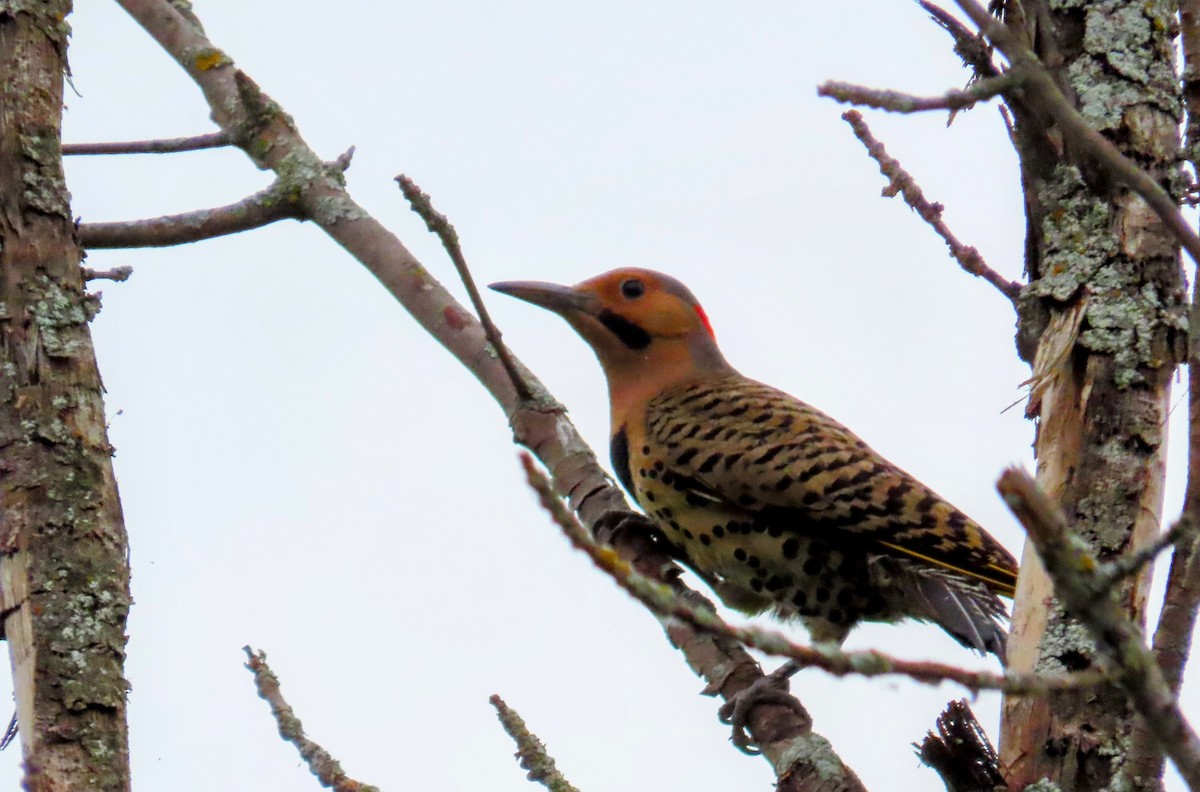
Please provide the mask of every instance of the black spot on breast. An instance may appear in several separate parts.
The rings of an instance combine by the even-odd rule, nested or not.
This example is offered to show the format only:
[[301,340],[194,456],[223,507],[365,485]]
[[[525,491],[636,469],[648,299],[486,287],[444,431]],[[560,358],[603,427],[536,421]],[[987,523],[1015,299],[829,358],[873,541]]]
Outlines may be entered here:
[[651,335],[644,329],[635,323],[609,310],[604,310],[598,316],[598,320],[622,342],[627,347],[634,350],[642,350],[649,346],[652,340]]
[[633,482],[630,474],[628,438],[626,428],[623,424],[612,437],[610,443],[610,458],[616,476],[625,489],[632,494],[634,491]]
[[797,557],[799,549],[799,540],[793,537],[784,541],[782,548],[782,554],[786,560],[793,560]]

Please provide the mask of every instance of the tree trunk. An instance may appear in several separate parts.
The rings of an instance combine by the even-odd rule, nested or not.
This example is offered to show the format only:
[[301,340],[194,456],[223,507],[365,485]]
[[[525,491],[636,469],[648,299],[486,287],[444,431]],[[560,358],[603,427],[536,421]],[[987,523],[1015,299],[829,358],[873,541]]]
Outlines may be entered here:
[[[1185,322],[1185,286],[1175,241],[1141,198],[1106,179],[1100,169],[1079,158],[1050,122],[1016,106],[1015,140],[1021,161],[1028,219],[1026,254],[1029,283],[1021,295],[1017,342],[1023,358],[1032,361],[1045,389],[1030,411],[1040,417],[1036,443],[1039,485],[1059,500],[1074,528],[1104,561],[1151,540],[1160,526],[1170,376],[1182,358]],[[1025,34],[1085,118],[1177,195],[1180,103],[1173,63],[1174,8],[1167,4],[1105,0],[1084,3],[1031,0],[1008,12],[1005,23]],[[1121,691],[1110,689],[1006,701],[1002,726],[1001,757],[1012,790],[1046,777],[1065,791],[1103,789],[1121,768],[1133,725],[1131,711]],[[1027,546],[1018,587],[1008,659],[1016,670],[1075,671],[1094,665],[1094,650],[1089,636],[1053,602],[1052,589],[1032,550]],[[1144,574],[1124,583],[1120,594],[1135,618],[1143,621],[1149,576]]]
[[62,172],[60,131],[70,0],[47,0],[38,4],[0,2],[0,397],[0,602],[14,673],[28,790],[124,790],[130,787],[123,668],[126,617],[130,603],[126,536],[110,458],[100,380],[88,325],[99,303],[85,292],[78,244]]

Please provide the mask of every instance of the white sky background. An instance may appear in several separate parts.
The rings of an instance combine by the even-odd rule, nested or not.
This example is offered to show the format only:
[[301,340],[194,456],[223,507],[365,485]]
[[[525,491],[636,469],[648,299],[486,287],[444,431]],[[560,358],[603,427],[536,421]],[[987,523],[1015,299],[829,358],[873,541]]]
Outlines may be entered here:
[[[177,249],[91,253],[90,267],[134,266],[132,281],[101,284],[105,306],[94,327],[132,552],[134,596],[128,662],[134,784],[139,790],[317,790],[254,691],[240,647],[263,647],[306,727],[355,777],[386,789],[530,790],[486,698],[500,692],[546,742],[565,774],[583,791],[770,789],[767,763],[735,752],[710,700],[652,618],[569,548],[524,486],[504,417],[478,384],[405,314],[366,271],[313,226],[292,223]],[[196,7],[212,39],[293,115],[308,142],[328,160],[356,144],[350,190],[455,292],[463,294],[441,249],[404,203],[391,177],[409,173],[456,223],[477,280],[540,279],[571,283],[618,265],[652,266],[682,278],[703,301],[733,364],[826,410],[986,525],[1016,553],[1022,537],[992,488],[1004,465],[1029,462],[1033,428],[1011,404],[1028,369],[1014,356],[1012,308],[990,286],[959,271],[939,239],[897,199],[881,200],[882,176],[816,84],[829,77],[929,94],[962,85],[967,77],[944,34],[913,4],[871,0],[841,15],[816,2],[562,4],[461,2],[409,3],[203,0]],[[941,113],[907,118],[868,113],[874,131],[946,210],[950,226],[1007,277],[1020,277],[1024,229],[1015,159],[994,106],[963,113],[949,130]],[[114,3],[78,3],[70,54],[78,96],[69,94],[65,138],[74,142],[188,135],[212,130],[199,90]],[[873,790],[941,790],[911,751],[957,688],[833,678],[811,670],[792,683],[822,732]],[[73,158],[67,163],[74,212],[86,221],[132,219],[229,203],[270,183],[238,150],[160,156]],[[486,297],[512,348],[568,407],[585,436],[606,456],[607,408],[601,372],[585,346],[557,317],[490,292]],[[985,664],[930,625],[862,627],[847,645],[972,665]],[[1167,515],[1179,509],[1183,440],[1174,441]],[[0,754],[0,788],[17,787],[19,751]],[[998,700],[983,694],[975,708],[995,735]]]

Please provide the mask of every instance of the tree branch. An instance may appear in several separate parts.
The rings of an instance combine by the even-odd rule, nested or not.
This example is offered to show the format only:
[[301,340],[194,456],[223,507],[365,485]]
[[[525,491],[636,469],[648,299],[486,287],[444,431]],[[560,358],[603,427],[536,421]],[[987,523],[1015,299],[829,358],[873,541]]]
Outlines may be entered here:
[[266,189],[226,206],[142,220],[78,224],[78,230],[81,244],[85,249],[100,249],[162,247],[184,244],[258,228],[285,219],[305,219],[294,197],[287,194],[276,183]]
[[529,731],[523,719],[503,701],[499,695],[493,695],[488,699],[497,711],[501,724],[508,735],[516,742],[518,749],[515,755],[518,759],[521,767],[526,770],[528,779],[539,783],[552,792],[579,792],[558,770],[555,761],[548,753],[545,746],[537,736]]
[[1079,113],[1061,92],[1047,69],[1025,42],[974,0],[955,0],[977,26],[1008,58],[1013,68],[1023,71],[1022,90],[1026,103],[1051,115],[1074,152],[1098,163],[1114,178],[1141,196],[1195,261],[1200,264],[1200,239],[1179,211],[1176,202],[1163,187],[1134,162],[1126,157]]
[[880,90],[838,81],[828,81],[817,87],[818,96],[830,98],[842,103],[871,107],[899,113],[911,113],[935,110],[948,110],[955,111],[972,107],[979,102],[989,100],[1019,84],[1020,78],[1018,71],[1011,70],[998,76],[979,80],[964,89],[953,89],[938,97],[919,97],[891,90]]
[[836,676],[871,676],[900,675],[925,684],[937,684],[947,681],[959,684],[974,694],[982,690],[998,690],[1010,695],[1045,695],[1062,690],[1086,688],[1111,681],[1111,677],[1103,673],[1047,674],[1006,672],[1001,675],[933,662],[902,660],[874,650],[849,652],[825,645],[808,646],[794,643],[779,632],[751,626],[737,627],[722,620],[708,602],[698,607],[682,598],[671,588],[641,575],[609,548],[596,542],[558,498],[529,455],[524,454],[520,457],[530,485],[538,494],[542,505],[575,547],[588,555],[596,566],[607,574],[624,590],[662,619],[680,619],[701,630],[736,641],[771,655],[795,660],[803,667],[814,667]]
[[412,179],[402,174],[394,178],[415,213],[424,220],[428,229],[438,236],[457,271],[488,339],[509,376],[520,401],[527,402],[531,399],[531,391],[512,359],[510,352],[502,342],[501,333],[492,321],[476,285],[463,254],[456,230],[447,217],[434,209],[429,195],[424,193]]
[[242,648],[249,660],[244,666],[252,672],[259,696],[269,704],[281,736],[288,742],[293,743],[310,770],[324,787],[340,792],[380,792],[377,787],[359,782],[348,777],[341,768],[340,764],[322,747],[308,738],[304,733],[301,722],[293,710],[283,697],[278,679],[266,662],[265,652],[252,650],[248,645]]
[[1070,533],[1061,510],[1042,492],[1028,475],[1016,468],[1010,468],[999,478],[998,489],[1007,504],[1025,528],[1053,582],[1058,599],[1091,633],[1098,652],[1115,670],[1115,680],[1126,693],[1145,726],[1170,757],[1191,789],[1200,789],[1200,740],[1185,719],[1171,690],[1138,628],[1127,616],[1097,570],[1097,563],[1084,542]]
[[1022,287],[1019,283],[1008,280],[989,267],[975,248],[961,243],[942,219],[943,205],[929,202],[911,175],[906,172],[897,160],[888,155],[883,144],[874,137],[861,114],[851,109],[841,116],[851,127],[870,155],[879,165],[881,173],[889,179],[889,185],[883,191],[884,197],[892,197],[899,193],[908,205],[915,210],[945,241],[952,256],[966,272],[982,278],[991,284],[1014,304],[1018,298]]
[[63,156],[78,155],[99,155],[165,153],[183,152],[224,147],[233,145],[233,140],[227,132],[222,131],[189,137],[135,141],[63,144],[62,151]]
[[83,276],[85,281],[100,280],[110,280],[116,282],[123,282],[129,279],[133,272],[133,267],[126,265],[106,270],[96,270],[89,268],[83,268]]
[[[411,315],[480,381],[508,416],[516,441],[532,450],[551,473],[556,489],[587,524],[594,527],[603,515],[629,509],[628,505],[559,405],[532,374],[514,360],[534,395],[530,402],[521,404],[511,379],[493,352],[481,325],[428,273],[402,243],[348,195],[340,169],[322,162],[300,136],[291,118],[207,39],[202,30],[167,0],[118,0],[119,4],[183,67],[204,93],[217,123],[237,140],[256,165],[273,170],[296,196],[303,213],[365,266]],[[856,776],[842,765],[825,740],[790,706],[759,706],[751,716],[750,731],[779,776],[779,792],[803,792],[808,775],[795,771],[805,761],[818,761],[840,770],[821,787],[823,792],[863,790]],[[764,676],[747,651],[733,640],[714,637],[678,621],[665,627],[669,638],[712,689],[729,699]],[[673,562],[646,534],[627,531],[614,539],[617,552],[640,571],[666,580],[680,574]]]
[[971,31],[956,18],[940,7],[926,0],[918,0],[918,4],[929,13],[932,19],[955,39],[954,52],[959,55],[965,65],[970,66],[976,78],[979,79],[997,76],[1001,72],[996,67],[992,58],[992,49],[984,37]]

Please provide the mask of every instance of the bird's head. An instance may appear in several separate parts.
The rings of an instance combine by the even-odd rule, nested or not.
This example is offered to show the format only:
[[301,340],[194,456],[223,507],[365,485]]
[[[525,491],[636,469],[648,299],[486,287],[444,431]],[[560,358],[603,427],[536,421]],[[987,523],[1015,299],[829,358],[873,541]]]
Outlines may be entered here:
[[675,278],[653,271],[635,268],[620,268],[600,275],[570,287],[548,283],[516,281],[491,284],[491,288],[550,310],[562,316],[593,348],[612,386],[631,378],[655,380],[661,385],[691,374],[702,375],[725,371],[729,368],[718,348],[706,314],[690,290]]

